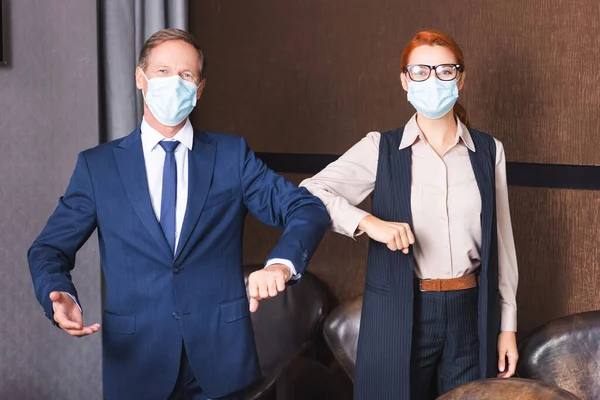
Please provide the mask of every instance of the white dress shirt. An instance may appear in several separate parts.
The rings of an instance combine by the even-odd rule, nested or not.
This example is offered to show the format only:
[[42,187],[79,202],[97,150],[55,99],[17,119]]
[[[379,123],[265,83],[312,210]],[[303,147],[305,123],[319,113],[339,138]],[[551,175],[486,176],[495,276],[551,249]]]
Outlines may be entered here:
[[175,231],[175,250],[177,249],[186,209],[188,196],[188,151],[192,150],[193,142],[193,128],[188,118],[182,129],[172,138],[167,138],[148,124],[144,119],[141,125],[141,138],[149,191],[151,201],[157,220],[160,221],[161,209],[162,191],[163,171],[166,152],[158,143],[162,141],[179,141],[180,145],[176,149],[174,153],[176,163],[177,175],[177,185]]

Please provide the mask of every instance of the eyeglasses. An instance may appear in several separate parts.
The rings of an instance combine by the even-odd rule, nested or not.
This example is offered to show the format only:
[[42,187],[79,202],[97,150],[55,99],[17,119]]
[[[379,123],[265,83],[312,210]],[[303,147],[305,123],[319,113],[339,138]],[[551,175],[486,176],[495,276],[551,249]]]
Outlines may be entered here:
[[437,78],[443,81],[451,81],[455,79],[459,76],[459,73],[463,71],[463,66],[458,64],[442,64],[433,66],[421,64],[417,64],[413,65],[409,65],[405,68],[404,72],[408,73],[409,78],[413,81],[420,82],[427,80],[430,76],[432,70],[434,70]]

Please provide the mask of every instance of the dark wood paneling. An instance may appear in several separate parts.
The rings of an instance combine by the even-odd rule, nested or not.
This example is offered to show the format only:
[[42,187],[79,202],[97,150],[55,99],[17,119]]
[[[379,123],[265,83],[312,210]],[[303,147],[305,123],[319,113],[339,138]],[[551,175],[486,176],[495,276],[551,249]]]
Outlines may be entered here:
[[519,331],[523,334],[552,319],[579,312],[600,309],[600,192],[510,187],[511,212],[518,258],[520,277],[518,296],[518,310]]
[[197,125],[207,129],[244,134],[256,150],[274,152],[341,153],[371,130],[383,130],[404,124],[413,111],[397,82],[399,58],[404,46],[419,29],[438,28],[453,35],[463,48],[467,58],[467,80],[461,99],[470,112],[475,127],[492,133],[505,143],[509,161],[600,165],[600,141],[596,138],[600,124],[600,74],[594,73],[600,46],[600,8],[596,0],[581,0],[576,3],[559,0],[541,2],[474,0],[401,2],[389,0],[319,0],[285,1],[266,0],[257,2],[191,1],[190,28],[204,48],[208,59],[208,84],[195,116]]
[[[597,138],[600,119],[600,74],[594,73],[600,46],[600,8],[596,0],[582,0],[576,3],[557,0],[538,2],[475,0],[400,2],[387,0],[305,0],[293,2],[264,1],[256,2],[191,2],[191,28],[208,57],[208,85],[194,117],[196,127],[245,135],[255,150],[266,152],[318,153],[341,154],[370,130],[383,130],[404,124],[413,112],[397,82],[400,52],[416,31],[427,28],[441,29],[453,35],[463,48],[467,57],[467,82],[460,99],[469,111],[475,127],[493,134],[504,142],[508,161],[592,165],[600,165],[600,142]],[[600,307],[600,192],[511,187],[510,195],[521,276],[518,298],[520,335],[555,317]],[[337,298],[346,299],[363,292],[367,239],[354,241],[329,232],[314,258],[310,269],[329,285]],[[245,238],[245,262],[264,262],[280,232],[263,226],[249,215]],[[302,176],[289,174],[290,179],[298,184]]]

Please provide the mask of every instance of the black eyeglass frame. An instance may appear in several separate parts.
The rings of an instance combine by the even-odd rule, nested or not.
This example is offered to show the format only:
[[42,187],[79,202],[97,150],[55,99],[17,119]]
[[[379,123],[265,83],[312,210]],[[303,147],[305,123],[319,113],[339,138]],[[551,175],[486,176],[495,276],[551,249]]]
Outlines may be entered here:
[[[435,71],[435,74],[438,79],[442,81],[450,81],[458,79],[460,75],[464,70],[463,66],[459,64],[453,64],[447,63],[445,64],[441,64],[430,66],[432,65],[420,64],[416,64],[408,65],[405,67],[403,72],[407,75],[410,80],[416,82],[422,82],[427,80],[431,75],[431,70]],[[446,67],[448,66],[453,67],[457,72],[453,78],[449,79],[445,79],[441,78],[438,74],[437,67]],[[426,78],[422,80],[417,80],[413,79],[411,71],[413,67],[427,67],[429,70]]]

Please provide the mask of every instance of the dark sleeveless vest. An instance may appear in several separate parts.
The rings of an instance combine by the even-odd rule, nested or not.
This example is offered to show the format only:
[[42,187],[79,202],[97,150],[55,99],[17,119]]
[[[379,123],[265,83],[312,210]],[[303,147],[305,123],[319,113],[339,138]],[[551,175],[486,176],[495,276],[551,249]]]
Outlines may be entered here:
[[[360,328],[354,384],[354,400],[410,400],[410,366],[413,323],[414,258],[411,250],[407,256],[399,251],[391,252],[385,244],[370,240],[367,272]],[[481,221],[482,231],[480,282],[478,305],[478,321],[480,378],[496,376],[497,371],[497,339],[500,329],[500,315],[498,271],[495,182],[496,145],[493,138],[486,134],[469,129],[476,151],[469,153],[482,201]],[[372,203],[372,214],[382,220],[409,223],[412,227],[411,204],[411,146],[399,151],[404,128],[400,128],[381,134],[377,174]]]

